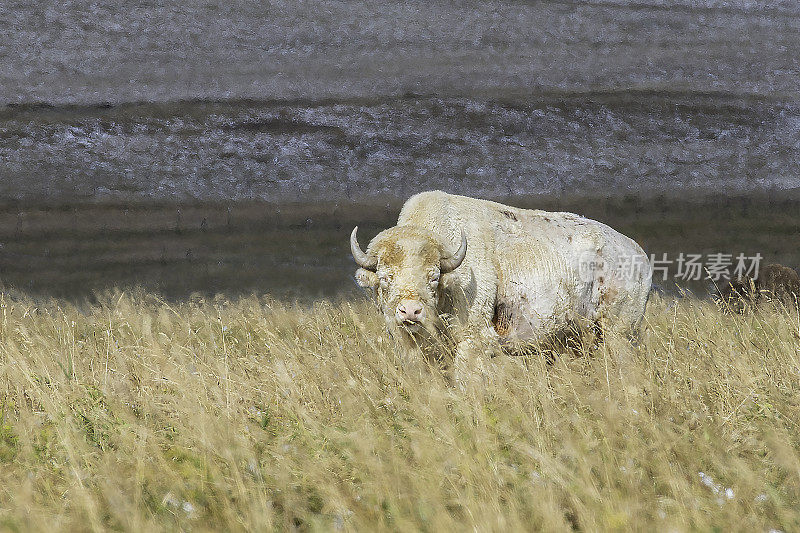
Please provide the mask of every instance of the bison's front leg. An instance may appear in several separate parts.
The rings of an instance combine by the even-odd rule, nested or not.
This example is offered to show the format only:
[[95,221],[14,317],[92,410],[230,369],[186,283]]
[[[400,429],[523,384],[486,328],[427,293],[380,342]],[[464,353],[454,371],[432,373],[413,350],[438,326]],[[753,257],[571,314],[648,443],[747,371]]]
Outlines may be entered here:
[[396,361],[403,371],[421,375],[426,374],[431,368],[440,369],[449,367],[451,363],[448,352],[452,353],[452,346],[448,351],[447,338],[438,336],[436,331],[419,331],[413,334],[401,328],[394,328],[392,335],[396,340]]
[[450,371],[450,382],[463,390],[477,383],[476,377],[485,375],[485,368],[480,357],[479,352],[476,348],[474,340],[470,339],[465,339],[458,344],[455,351],[452,367]]
[[502,351],[497,334],[491,328],[479,327],[472,330],[472,334],[466,336],[458,342],[455,350],[451,372],[451,382],[463,389],[471,385],[485,385],[488,381],[489,376],[487,366],[489,360]]

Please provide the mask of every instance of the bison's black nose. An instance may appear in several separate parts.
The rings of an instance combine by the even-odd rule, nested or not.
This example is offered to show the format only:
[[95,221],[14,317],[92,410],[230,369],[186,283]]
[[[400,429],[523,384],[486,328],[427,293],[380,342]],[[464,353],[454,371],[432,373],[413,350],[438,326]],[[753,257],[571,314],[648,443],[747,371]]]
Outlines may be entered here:
[[396,316],[399,322],[411,322],[416,323],[421,321],[425,315],[425,311],[421,302],[414,300],[402,300],[398,305],[396,311]]

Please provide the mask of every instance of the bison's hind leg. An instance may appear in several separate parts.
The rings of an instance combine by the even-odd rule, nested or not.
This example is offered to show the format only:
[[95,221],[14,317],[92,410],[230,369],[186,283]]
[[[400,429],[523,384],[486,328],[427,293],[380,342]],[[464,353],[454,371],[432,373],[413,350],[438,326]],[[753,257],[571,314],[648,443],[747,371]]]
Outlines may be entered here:
[[591,331],[593,335],[592,347],[592,351],[595,351],[601,348],[605,341],[605,329],[603,320],[594,320],[591,325]]
[[548,366],[553,365],[560,357],[569,356],[576,358],[590,356],[604,343],[604,332],[599,321],[594,321],[587,323],[572,320],[565,328],[546,337],[538,342],[517,346],[514,355],[530,356],[535,355],[543,359]]

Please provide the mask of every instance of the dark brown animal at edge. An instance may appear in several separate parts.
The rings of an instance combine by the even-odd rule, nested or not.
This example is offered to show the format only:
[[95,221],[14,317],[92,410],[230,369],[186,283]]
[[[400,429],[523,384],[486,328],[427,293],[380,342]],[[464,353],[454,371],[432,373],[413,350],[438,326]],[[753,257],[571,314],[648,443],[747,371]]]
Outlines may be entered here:
[[755,279],[749,276],[729,281],[720,286],[716,296],[717,300],[728,305],[733,311],[742,312],[746,306],[754,307],[764,302],[771,301],[793,308],[797,305],[797,300],[800,296],[800,277],[794,269],[778,264],[769,264],[762,268]]

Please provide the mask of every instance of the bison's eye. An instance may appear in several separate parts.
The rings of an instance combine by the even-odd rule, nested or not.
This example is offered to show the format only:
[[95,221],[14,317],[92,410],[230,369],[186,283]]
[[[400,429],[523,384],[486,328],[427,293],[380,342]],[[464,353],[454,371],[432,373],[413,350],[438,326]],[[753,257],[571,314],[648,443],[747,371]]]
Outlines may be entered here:
[[441,275],[437,272],[430,274],[429,283],[432,288],[433,288],[437,287],[439,282],[440,276]]
[[380,275],[379,273],[379,283],[381,288],[383,289],[387,289],[391,281],[391,277],[390,275],[385,273],[381,273]]

